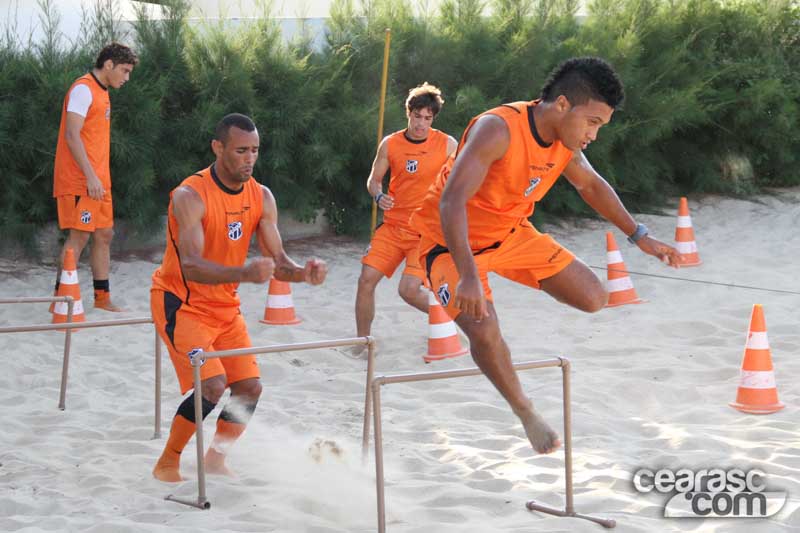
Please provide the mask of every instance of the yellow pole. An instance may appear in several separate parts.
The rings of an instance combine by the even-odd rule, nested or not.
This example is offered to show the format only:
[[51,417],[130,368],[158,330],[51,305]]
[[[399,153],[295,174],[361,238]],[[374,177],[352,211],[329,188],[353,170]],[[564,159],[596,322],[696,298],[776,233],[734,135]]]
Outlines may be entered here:
[[[387,28],[385,31],[385,41],[383,63],[381,87],[379,111],[379,120],[378,125],[376,151],[382,141],[383,131],[383,125],[388,72],[388,66],[391,35],[391,30]],[[371,225],[370,236],[374,235],[375,230],[377,223],[377,203],[373,202],[371,218]]]

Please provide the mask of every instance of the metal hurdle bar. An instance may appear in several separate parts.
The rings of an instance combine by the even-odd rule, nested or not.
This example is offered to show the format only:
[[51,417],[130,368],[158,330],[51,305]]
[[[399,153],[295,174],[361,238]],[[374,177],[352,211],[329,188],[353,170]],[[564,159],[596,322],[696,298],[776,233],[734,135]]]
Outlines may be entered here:
[[196,424],[197,473],[198,477],[198,496],[196,501],[182,499],[169,495],[164,499],[174,502],[203,509],[209,509],[211,504],[206,495],[202,414],[202,383],[200,369],[206,359],[282,352],[361,345],[366,345],[368,350],[367,376],[365,390],[365,413],[362,437],[362,458],[366,461],[369,439],[369,419],[372,397],[370,385],[373,379],[375,352],[375,341],[372,336],[267,346],[253,347],[205,353],[201,350],[189,356],[193,367],[194,381],[194,398],[195,420],[202,421]]
[[[65,410],[65,404],[71,346],[71,334],[73,329],[95,328],[100,327],[145,324],[153,324],[152,317],[147,317],[76,323],[72,322],[74,299],[70,296],[63,297],[33,297],[0,299],[0,304],[31,303],[67,302],[68,306],[67,322],[58,324],[47,324],[23,326],[8,326],[0,327],[0,333],[14,333],[58,330],[65,331],[65,339],[62,366],[62,373],[58,406],[59,410]],[[155,407],[154,434],[153,439],[161,438],[161,345],[157,330],[155,336]]]
[[[561,367],[562,371],[564,430],[565,471],[566,491],[566,504],[564,510],[548,507],[531,500],[526,503],[527,509],[563,517],[581,518],[595,522],[607,528],[615,528],[616,522],[612,519],[604,519],[576,513],[573,504],[571,418],[570,395],[570,361],[562,356],[554,359],[520,362],[513,365],[516,370],[527,370],[551,367]],[[385,533],[385,494],[383,461],[380,386],[394,383],[426,381],[479,375],[483,373],[477,366],[460,370],[402,374],[376,377],[371,383],[375,434],[374,438],[375,444],[376,480],[378,523],[378,533]]]

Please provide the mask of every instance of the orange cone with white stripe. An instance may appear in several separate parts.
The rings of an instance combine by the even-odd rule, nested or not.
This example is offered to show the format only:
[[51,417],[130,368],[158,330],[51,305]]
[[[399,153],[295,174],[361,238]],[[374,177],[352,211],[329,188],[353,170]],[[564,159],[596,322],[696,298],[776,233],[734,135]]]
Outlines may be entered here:
[[627,304],[638,304],[644,302],[638,296],[635,290],[612,232],[607,232],[606,236],[607,244],[607,280],[608,302],[605,307],[614,307]]
[[293,325],[303,322],[296,316],[292,299],[290,283],[271,278],[268,290],[267,302],[265,309],[264,317],[260,322],[267,324],[278,325]]
[[696,266],[702,263],[699,257],[690,215],[688,207],[688,202],[686,197],[681,197],[678,214],[675,236],[676,248],[680,254],[681,260],[680,266]]
[[426,363],[460,356],[470,352],[467,348],[462,347],[457,332],[455,324],[447,313],[442,307],[433,292],[429,292],[429,306],[428,310],[429,322],[428,353],[422,357]]
[[[74,253],[72,248],[67,248],[64,255],[64,259],[60,276],[59,287],[56,296],[71,296],[74,300],[72,322],[85,322],[85,316],[80,293],[80,286],[78,281],[77,268]],[[52,324],[58,324],[67,322],[68,314],[68,306],[67,302],[55,302],[52,309],[53,315]]]
[[761,304],[755,304],[753,308],[748,336],[746,343],[740,376],[740,383],[737,394],[736,401],[729,405],[740,411],[751,414],[770,414],[778,411],[786,407],[778,399],[777,391],[763,310]]

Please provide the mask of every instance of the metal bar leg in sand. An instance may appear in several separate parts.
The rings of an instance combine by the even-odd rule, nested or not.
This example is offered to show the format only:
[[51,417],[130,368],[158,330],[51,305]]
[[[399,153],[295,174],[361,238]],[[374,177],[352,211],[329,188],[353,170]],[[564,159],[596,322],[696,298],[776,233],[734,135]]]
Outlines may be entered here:
[[362,462],[366,463],[368,456],[368,451],[370,428],[370,419],[372,404],[372,382],[374,373],[375,347],[375,341],[373,337],[367,336],[367,343],[368,355],[366,385],[365,388],[365,399],[364,418],[362,438]]
[[599,524],[606,528],[615,528],[616,522],[612,519],[606,519],[584,515],[575,512],[573,498],[572,459],[572,430],[571,407],[570,362],[565,358],[559,358],[562,362],[561,366],[562,370],[563,405],[565,469],[566,500],[565,510],[556,509],[539,504],[532,500],[525,503],[527,509],[557,516],[585,519]]
[[382,424],[381,415],[380,388],[382,384],[381,378],[376,378],[372,384],[372,394],[374,422],[375,459],[376,469],[376,489],[377,501],[378,523],[378,533],[385,533],[385,495],[382,442]]
[[[65,329],[65,335],[64,348],[62,364],[62,372],[58,408],[61,410],[65,410],[66,389],[68,377],[68,371],[70,355],[72,329]],[[67,319],[67,323],[72,323],[74,307],[74,299],[69,295],[67,301],[68,308]]]
[[195,435],[197,452],[198,496],[196,501],[187,500],[176,498],[170,495],[165,498],[167,500],[199,508],[200,509],[210,509],[210,503],[206,497],[204,455],[203,434],[202,399],[202,385],[201,381],[200,368],[204,362],[202,352],[191,357],[194,375],[194,401],[196,432]]

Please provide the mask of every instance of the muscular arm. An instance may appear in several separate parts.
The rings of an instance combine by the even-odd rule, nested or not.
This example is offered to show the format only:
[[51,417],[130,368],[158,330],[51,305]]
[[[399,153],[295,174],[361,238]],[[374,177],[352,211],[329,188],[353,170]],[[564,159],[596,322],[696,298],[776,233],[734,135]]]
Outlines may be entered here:
[[191,188],[184,186],[174,190],[172,197],[172,208],[179,230],[179,237],[177,245],[180,256],[181,267],[186,280],[204,284],[214,284],[244,282],[264,283],[272,273],[272,261],[254,261],[246,266],[237,267],[221,265],[203,258],[204,236],[202,221],[205,211],[205,207],[199,195]]
[[275,262],[274,276],[277,280],[292,282],[307,282],[313,284],[319,284],[324,280],[327,270],[324,262],[316,259],[309,260],[304,267],[294,262],[284,250],[281,237],[277,225],[277,206],[273,195],[267,187],[262,186],[263,202],[263,211],[257,230],[257,238],[262,255],[273,258]]
[[633,218],[628,212],[611,186],[595,171],[582,151],[576,151],[564,171],[565,177],[575,188],[585,202],[599,214],[611,222],[627,235],[631,235],[636,229],[636,223]]
[[101,199],[105,192],[100,181],[91,165],[84,145],[80,134],[86,118],[75,112],[67,112],[65,123],[65,139],[70,152],[87,181],[87,191],[90,197],[97,200]]
[[[469,243],[466,210],[466,203],[480,188],[492,163],[503,157],[509,146],[510,136],[507,126],[501,118],[489,114],[478,120],[473,126],[466,141],[452,169],[442,194],[439,206],[442,226],[446,244],[455,263],[461,279],[456,296],[456,306],[478,320],[487,314],[485,302],[479,280],[478,273]],[[475,295],[476,285],[479,292]]]
[[[614,224],[627,235],[633,234],[637,226],[636,222],[624,206],[611,186],[594,170],[582,151],[577,151],[563,172],[567,179],[577,190],[586,203],[592,207],[596,212]],[[648,235],[643,237],[637,242],[637,246],[644,252],[654,256],[673,267],[679,266],[680,260],[680,253],[674,248]]]

